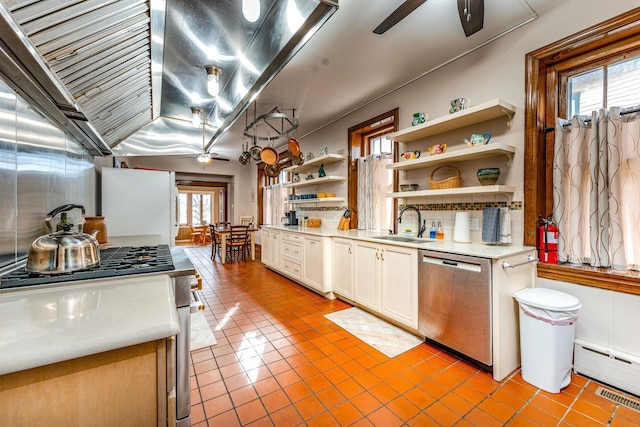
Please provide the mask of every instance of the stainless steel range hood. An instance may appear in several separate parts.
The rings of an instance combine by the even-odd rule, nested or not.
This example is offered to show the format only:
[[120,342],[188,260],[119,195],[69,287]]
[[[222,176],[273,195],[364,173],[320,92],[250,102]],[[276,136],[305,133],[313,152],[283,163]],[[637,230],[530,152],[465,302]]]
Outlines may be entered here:
[[[250,103],[307,40],[337,8],[337,0],[261,0],[261,18],[255,24],[242,19],[241,0],[0,0],[0,74],[27,100],[74,135],[95,155],[109,155],[118,144],[118,154],[187,154],[202,151],[202,133],[187,126],[193,105],[205,110],[207,125],[207,152],[244,111]],[[215,99],[206,93],[206,74],[204,67],[209,65],[222,67],[220,95]],[[167,135],[168,128],[178,132]]]

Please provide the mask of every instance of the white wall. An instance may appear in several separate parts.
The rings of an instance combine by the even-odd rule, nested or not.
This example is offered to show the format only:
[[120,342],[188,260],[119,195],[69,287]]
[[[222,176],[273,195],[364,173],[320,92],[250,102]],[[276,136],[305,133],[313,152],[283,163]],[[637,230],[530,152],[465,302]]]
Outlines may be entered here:
[[578,314],[578,320],[576,324],[576,337],[586,341],[602,345],[602,346],[633,355],[640,356],[640,331],[637,326],[638,312],[640,308],[640,296],[627,294],[553,280],[543,279],[538,279],[537,286],[554,289],[575,296],[580,300],[582,307]]

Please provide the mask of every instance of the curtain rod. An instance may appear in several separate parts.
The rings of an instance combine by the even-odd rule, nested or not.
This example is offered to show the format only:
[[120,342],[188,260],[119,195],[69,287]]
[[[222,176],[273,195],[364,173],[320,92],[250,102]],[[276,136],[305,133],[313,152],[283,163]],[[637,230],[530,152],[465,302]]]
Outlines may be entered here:
[[[623,115],[630,114],[638,112],[640,112],[640,106],[636,106],[638,107],[633,107],[628,109],[624,109],[620,114]],[[551,127],[547,127],[543,129],[543,132],[546,133],[550,132],[555,131],[555,126]],[[585,123],[589,123],[592,119],[587,119],[586,118]],[[562,126],[565,127],[570,126],[570,124],[566,124]]]

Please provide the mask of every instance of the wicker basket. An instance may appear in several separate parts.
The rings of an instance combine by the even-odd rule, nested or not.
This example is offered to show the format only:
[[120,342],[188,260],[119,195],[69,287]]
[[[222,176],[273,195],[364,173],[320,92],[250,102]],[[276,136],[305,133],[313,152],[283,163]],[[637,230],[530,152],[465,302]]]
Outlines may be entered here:
[[[461,185],[461,175],[460,171],[456,166],[452,165],[444,165],[433,170],[431,174],[429,179],[430,189],[436,190],[440,189],[459,188]],[[434,174],[441,168],[451,168],[456,171],[456,175],[445,179],[437,181],[433,179]]]

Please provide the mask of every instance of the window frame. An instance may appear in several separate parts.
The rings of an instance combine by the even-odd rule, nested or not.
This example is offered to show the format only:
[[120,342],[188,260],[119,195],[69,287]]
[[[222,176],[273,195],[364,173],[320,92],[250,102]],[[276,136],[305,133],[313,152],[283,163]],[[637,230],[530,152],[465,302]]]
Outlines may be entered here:
[[[553,161],[554,134],[545,130],[553,125],[559,111],[566,111],[567,97],[565,80],[570,70],[584,69],[584,65],[594,66],[598,64],[615,62],[640,49],[640,8],[635,8],[623,14],[527,54],[525,58],[525,115],[524,174],[527,178],[524,182],[524,213],[523,224],[525,245],[535,246],[538,218],[547,216],[552,210],[553,201],[552,180],[549,167]],[[635,272],[617,272],[607,269],[600,269],[584,266],[538,264],[538,277],[563,281],[622,292],[640,295],[640,275]]]
[[[212,219],[220,221],[227,221],[228,191],[228,185],[224,183],[197,181],[191,181],[177,180],[178,194],[185,194],[187,197],[187,216],[188,222],[185,224],[179,224],[179,226],[184,227],[191,225],[192,215],[192,194],[210,194],[212,198],[211,213]],[[221,195],[222,199],[221,204],[215,199]],[[217,214],[218,210],[221,210],[220,215]]]
[[[357,165],[357,159],[364,156],[368,155],[370,150],[369,139],[379,135],[383,135],[398,130],[399,116],[399,108],[395,108],[373,118],[348,128],[348,206],[351,212],[350,228],[354,229],[358,228],[357,184],[357,178],[358,174]],[[394,162],[398,161],[399,156],[398,151],[398,142],[393,141],[392,144]],[[394,171],[393,179],[394,191],[397,191],[398,181],[398,171]],[[394,210],[397,211],[397,200],[394,198]]]

